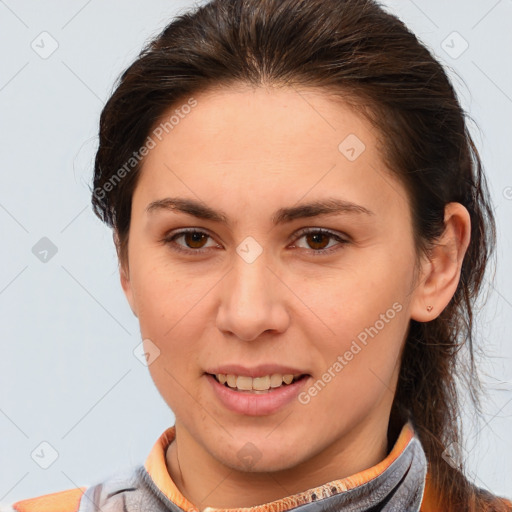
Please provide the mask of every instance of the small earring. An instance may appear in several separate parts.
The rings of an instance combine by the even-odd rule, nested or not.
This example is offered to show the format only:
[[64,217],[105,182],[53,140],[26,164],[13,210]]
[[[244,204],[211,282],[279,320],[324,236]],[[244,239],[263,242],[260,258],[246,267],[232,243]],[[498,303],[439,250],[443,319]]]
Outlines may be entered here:
[[433,307],[432,305],[428,305],[426,309],[427,309],[428,312],[431,312],[433,308]]

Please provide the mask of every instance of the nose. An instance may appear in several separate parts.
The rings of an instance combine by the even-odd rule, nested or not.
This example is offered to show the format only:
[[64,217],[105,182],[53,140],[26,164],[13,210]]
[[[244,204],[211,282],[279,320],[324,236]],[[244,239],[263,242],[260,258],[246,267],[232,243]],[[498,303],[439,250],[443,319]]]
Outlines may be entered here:
[[244,341],[251,341],[260,337],[265,333],[279,334],[286,330],[290,321],[286,306],[287,297],[291,294],[275,271],[269,267],[265,258],[261,255],[254,262],[248,263],[242,258],[235,258],[234,265],[222,282],[221,293],[221,299],[217,315],[217,327],[225,334],[230,334]]

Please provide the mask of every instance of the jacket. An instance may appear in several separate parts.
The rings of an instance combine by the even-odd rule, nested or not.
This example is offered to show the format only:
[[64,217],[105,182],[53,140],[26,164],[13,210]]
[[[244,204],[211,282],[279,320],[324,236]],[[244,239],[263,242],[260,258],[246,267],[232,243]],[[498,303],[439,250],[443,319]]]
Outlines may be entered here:
[[[345,511],[350,512],[444,512],[434,509],[435,496],[429,485],[425,453],[412,425],[409,421],[403,426],[392,449],[383,461],[372,467],[349,477],[332,481],[315,488],[265,504],[246,508],[233,509],[203,508],[202,512],[325,512]],[[138,511],[157,512],[199,512],[197,508],[182,495],[168,473],[165,456],[167,448],[175,437],[175,427],[173,426],[163,432],[154,445],[145,463],[115,474],[103,482],[23,500],[0,508],[0,512],[134,512]],[[495,500],[508,504],[512,511],[512,502],[501,498]]]

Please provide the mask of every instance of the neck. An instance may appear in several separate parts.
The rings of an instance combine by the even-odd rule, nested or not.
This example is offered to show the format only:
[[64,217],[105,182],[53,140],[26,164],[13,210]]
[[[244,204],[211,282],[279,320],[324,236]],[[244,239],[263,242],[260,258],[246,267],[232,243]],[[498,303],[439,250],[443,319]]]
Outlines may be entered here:
[[[363,423],[357,425],[320,452],[292,467],[278,471],[266,472],[253,472],[241,471],[225,465],[213,457],[191,436],[189,431],[177,420],[175,424],[176,439],[169,445],[166,455],[166,460],[168,472],[183,496],[200,509],[208,506],[216,508],[237,508],[250,507],[274,501],[332,481],[350,476],[376,465],[386,457],[390,448],[387,435],[388,421],[378,421],[367,418]],[[242,496],[240,489],[244,490]]]

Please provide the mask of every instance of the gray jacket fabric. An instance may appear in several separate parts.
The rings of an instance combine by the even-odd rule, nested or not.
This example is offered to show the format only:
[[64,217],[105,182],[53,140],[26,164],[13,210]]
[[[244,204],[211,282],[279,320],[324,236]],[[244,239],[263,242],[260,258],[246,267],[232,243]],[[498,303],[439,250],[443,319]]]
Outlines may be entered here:
[[[347,491],[338,492],[335,487],[328,496],[313,496],[313,501],[290,509],[297,512],[381,512],[419,512],[424,492],[427,467],[427,462],[424,451],[416,435],[410,441],[398,458],[386,469],[373,479]],[[156,485],[142,464],[122,474],[118,474],[105,481],[88,488],[81,499],[78,512],[194,512],[194,509],[185,511],[167,498]],[[256,508],[273,512],[272,502]],[[222,509],[206,507],[202,512],[218,512]],[[252,508],[235,510],[245,510],[249,512]],[[232,512],[236,509],[228,509]]]

